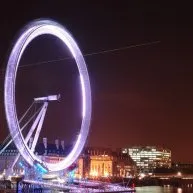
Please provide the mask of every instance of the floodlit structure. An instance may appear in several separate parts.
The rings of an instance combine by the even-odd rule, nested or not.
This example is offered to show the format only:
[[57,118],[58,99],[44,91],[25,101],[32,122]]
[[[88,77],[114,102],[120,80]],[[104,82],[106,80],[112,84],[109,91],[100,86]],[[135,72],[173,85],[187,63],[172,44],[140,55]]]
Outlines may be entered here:
[[171,166],[171,150],[163,148],[164,147],[148,146],[132,146],[134,147],[124,148],[122,149],[122,153],[128,154],[135,162],[137,167],[140,170],[138,171],[143,171],[152,172],[153,170],[153,169],[161,167],[170,168]]
[[136,167],[129,155],[122,154],[121,152],[112,151],[111,149],[105,148],[86,148],[85,152],[84,153],[85,157],[84,160],[86,163],[86,156],[88,160],[87,165],[88,166],[84,168],[84,173],[86,177],[93,178],[109,178],[118,177],[116,178],[123,177],[125,178],[134,177],[136,171]]
[[[33,166],[34,164],[39,165],[43,168],[48,171],[57,171],[62,170],[68,167],[77,159],[83,148],[88,134],[90,122],[91,114],[91,96],[90,83],[88,74],[85,62],[81,52],[77,44],[73,38],[67,30],[62,26],[55,21],[47,20],[39,20],[29,23],[24,29],[20,36],[17,40],[11,52],[8,60],[5,78],[5,86],[4,99],[6,116],[9,129],[11,135],[19,152],[29,165]],[[66,159],[56,164],[49,163],[42,161],[39,157],[34,154],[34,149],[36,145],[44,118],[46,110],[48,106],[48,102],[52,100],[58,100],[59,95],[49,96],[33,99],[37,102],[42,102],[42,109],[36,120],[42,122],[38,127],[31,147],[28,146],[28,142],[30,138],[35,130],[35,126],[32,126],[25,140],[24,138],[19,125],[17,116],[16,112],[15,97],[15,85],[18,66],[22,56],[26,48],[32,40],[39,36],[49,34],[55,36],[61,40],[68,48],[76,62],[79,71],[81,88],[82,96],[82,122],[80,132],[78,136],[74,146],[72,150],[69,154]]]

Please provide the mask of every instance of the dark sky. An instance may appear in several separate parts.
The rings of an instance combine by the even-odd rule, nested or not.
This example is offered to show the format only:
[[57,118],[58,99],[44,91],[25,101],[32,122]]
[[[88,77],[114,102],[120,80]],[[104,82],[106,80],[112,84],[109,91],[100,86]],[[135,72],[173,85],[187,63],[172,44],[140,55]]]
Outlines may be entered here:
[[[42,1],[38,3],[32,1],[18,2],[10,2],[0,5],[0,67],[5,67],[7,53],[20,29],[31,20],[39,18],[49,18],[54,19],[64,25],[73,35],[77,41],[83,53],[90,53],[154,41],[160,41],[160,43],[102,54],[94,55],[85,57],[91,81],[93,104],[93,109],[91,126],[87,144],[92,146],[119,147],[126,147],[132,145],[157,145],[167,147],[172,150],[172,157],[174,161],[193,162],[192,150],[193,146],[193,40],[193,23],[191,6],[186,4],[181,5],[171,4],[155,1],[94,1],[69,1]],[[51,140],[56,138],[63,139],[68,143],[77,135],[80,122],[80,95],[77,69],[73,60],[66,60],[61,62],[29,67],[19,70],[16,87],[17,91],[16,100],[18,113],[21,114],[27,107],[35,96],[40,96],[59,92],[63,95],[60,103],[50,104],[46,121],[41,136],[47,136]],[[31,44],[24,54],[20,65],[28,64],[48,60],[52,60],[69,56],[67,50],[57,38],[47,36],[38,38]],[[3,140],[8,132],[6,127],[3,103],[3,77],[1,74],[0,81],[1,85],[0,90],[1,94],[0,105],[0,126],[1,140]]]

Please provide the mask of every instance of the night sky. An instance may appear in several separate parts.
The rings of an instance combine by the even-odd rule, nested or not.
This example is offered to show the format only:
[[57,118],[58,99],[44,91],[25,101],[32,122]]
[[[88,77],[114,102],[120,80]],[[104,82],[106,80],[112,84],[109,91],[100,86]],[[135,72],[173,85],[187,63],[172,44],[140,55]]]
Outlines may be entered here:
[[[85,56],[91,82],[93,109],[91,125],[87,145],[109,147],[113,148],[126,147],[132,145],[155,145],[167,147],[172,150],[172,157],[173,161],[193,162],[193,80],[193,23],[191,6],[183,5],[158,3],[158,1],[114,1],[86,1],[70,1],[42,1],[38,3],[32,1],[18,2],[10,3],[0,5],[0,66],[3,70],[6,65],[6,57],[21,28],[31,20],[41,18],[51,18],[63,24],[73,35],[84,54],[92,53],[151,42],[158,41],[159,43],[100,54]],[[79,83],[77,68],[73,59],[69,59],[58,62],[53,62],[20,68],[18,73],[16,89],[16,97],[17,109],[19,117],[30,104],[34,97],[60,93],[62,97],[60,103],[50,104],[41,136],[47,136],[50,142],[57,138],[64,139],[66,144],[72,143],[78,133],[80,125],[80,108],[81,110]],[[25,52],[21,62],[21,66],[35,63],[69,57],[67,49],[58,39],[50,36],[42,36],[32,42]],[[0,139],[4,140],[8,132],[5,119],[3,100],[3,71],[0,72]]]

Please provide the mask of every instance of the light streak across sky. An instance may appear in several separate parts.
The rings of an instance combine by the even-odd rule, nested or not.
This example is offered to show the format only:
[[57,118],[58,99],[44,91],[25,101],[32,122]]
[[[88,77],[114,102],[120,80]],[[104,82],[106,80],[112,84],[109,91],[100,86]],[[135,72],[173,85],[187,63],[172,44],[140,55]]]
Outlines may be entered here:
[[[148,46],[151,46],[152,45],[161,43],[161,41],[154,41],[150,42],[147,42],[139,44],[135,44],[122,47],[111,49],[103,50],[95,52],[94,52],[83,54],[84,57],[87,57],[97,55],[105,54],[113,52],[118,52],[133,48]],[[56,63],[61,61],[73,59],[73,57],[65,57],[63,58],[56,59],[50,60],[42,61],[34,63],[31,63],[20,66],[18,66],[19,69],[33,66],[36,66],[49,63]],[[1,69],[2,74],[0,74],[0,76],[4,73],[5,69]]]

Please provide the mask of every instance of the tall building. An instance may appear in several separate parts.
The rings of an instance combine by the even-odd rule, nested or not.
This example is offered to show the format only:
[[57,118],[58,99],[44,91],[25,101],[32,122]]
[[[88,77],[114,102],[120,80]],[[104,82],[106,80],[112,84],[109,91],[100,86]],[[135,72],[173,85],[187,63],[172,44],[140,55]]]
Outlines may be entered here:
[[164,147],[148,146],[132,146],[134,147],[124,148],[122,149],[122,153],[127,154],[131,157],[136,164],[138,171],[147,172],[151,172],[156,168],[164,167],[165,168],[170,168],[171,166],[171,150],[163,148]]

